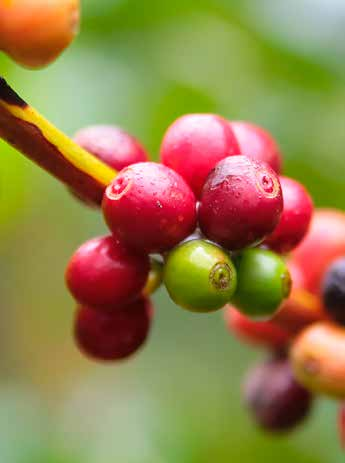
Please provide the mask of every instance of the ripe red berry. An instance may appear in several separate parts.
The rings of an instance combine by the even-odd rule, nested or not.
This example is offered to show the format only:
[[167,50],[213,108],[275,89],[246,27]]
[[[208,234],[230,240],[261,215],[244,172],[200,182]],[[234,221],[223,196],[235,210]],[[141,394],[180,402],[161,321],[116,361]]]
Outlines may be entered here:
[[240,154],[240,150],[234,134],[226,120],[216,115],[210,114],[190,114],[181,117],[174,122],[168,129],[164,137],[161,148],[161,159],[163,163],[178,172],[187,182],[191,187],[197,197],[200,196],[203,186],[209,173],[218,162],[228,156]]
[[200,228],[206,237],[228,249],[237,250],[258,243],[274,230],[279,220],[283,207],[282,193],[278,177],[272,169],[266,164],[256,162],[244,156],[231,156],[218,163],[208,178],[203,190],[199,210],[199,218]]
[[305,388],[297,383],[293,376],[288,360],[284,359],[274,359],[261,364],[251,371],[246,381],[244,390],[245,396],[245,401],[253,417],[257,424],[266,430],[273,432],[286,431],[291,430],[303,420],[308,414],[310,410],[312,402],[312,396]]
[[97,125],[84,128],[77,132],[74,138],[76,143],[111,167],[115,170],[121,170],[125,167],[138,162],[143,162],[148,160],[148,156],[145,150],[135,138],[119,128],[115,126],[105,125]]
[[225,322],[230,332],[240,339],[251,344],[261,346],[280,351],[284,349],[288,346],[291,336],[283,327],[280,327],[269,321],[255,321],[246,316],[233,307],[229,305],[225,313]]
[[230,121],[230,126],[235,134],[240,147],[241,153],[242,154],[250,158],[260,162],[265,162],[270,165],[273,170],[280,175],[282,168],[282,158],[279,147],[273,137],[264,129],[256,125],[246,122]]
[[147,280],[149,271],[149,260],[147,256],[137,254],[125,247],[118,239],[110,236],[92,239],[81,246],[71,258],[66,271],[66,283],[72,294],[79,303],[96,307],[107,310],[117,304],[123,304],[136,298],[142,290]]
[[291,258],[293,262],[303,270],[306,289],[316,294],[320,294],[322,281],[325,273],[331,263],[337,258],[345,255],[345,216],[344,212],[328,209],[315,210],[308,233],[302,242],[293,252]]
[[150,327],[152,315],[152,308],[148,299],[141,298],[125,306],[118,306],[109,312],[100,312],[86,306],[79,307],[76,315],[74,333],[77,344],[82,352],[88,356],[97,360],[112,361],[123,359],[129,356],[139,349],[146,340]]
[[264,243],[271,249],[280,253],[287,253],[293,249],[301,242],[308,230],[313,211],[313,205],[311,197],[303,186],[299,182],[287,177],[280,177],[280,182],[282,190],[284,205],[282,214],[279,222],[273,233],[267,237]]
[[196,201],[193,193],[181,176],[164,165],[151,162],[135,164],[122,170],[106,190],[103,201],[103,212],[107,223],[111,231],[120,237],[131,247],[150,253],[165,251],[173,247],[193,232],[196,226]]

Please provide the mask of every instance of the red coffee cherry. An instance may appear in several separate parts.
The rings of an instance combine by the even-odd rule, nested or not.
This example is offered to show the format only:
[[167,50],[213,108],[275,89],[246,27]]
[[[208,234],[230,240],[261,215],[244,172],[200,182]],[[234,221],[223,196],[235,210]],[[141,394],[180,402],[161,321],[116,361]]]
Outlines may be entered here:
[[304,420],[310,411],[312,403],[312,396],[305,388],[297,383],[293,376],[288,360],[281,358],[267,361],[259,365],[249,373],[244,387],[245,402],[257,424],[267,431],[275,432],[288,431],[294,428]]
[[240,154],[240,150],[236,139],[226,120],[216,115],[210,114],[190,114],[181,117],[174,122],[168,129],[164,137],[161,148],[161,157],[162,163],[173,169],[181,175],[191,187],[197,197],[200,197],[203,186],[209,173],[218,162],[228,156]]
[[311,197],[303,185],[293,179],[286,177],[280,177],[280,182],[282,190],[284,205],[282,214],[279,222],[273,233],[267,237],[264,243],[271,249],[279,253],[288,253],[300,243],[308,231],[313,212],[313,205]]
[[115,307],[109,312],[101,312],[86,306],[79,307],[76,315],[74,333],[76,342],[81,351],[86,355],[97,360],[106,361],[114,361],[126,358],[134,353],[142,346],[146,339],[149,332],[152,315],[152,308],[148,299],[141,298],[125,306],[119,306]]
[[315,211],[308,233],[301,243],[293,252],[290,259],[303,270],[304,276],[304,284],[306,289],[316,294],[320,294],[322,282],[325,273],[331,263],[337,258],[345,255],[345,213],[330,209],[320,209]]
[[100,309],[109,310],[115,305],[126,303],[136,298],[141,292],[147,281],[150,266],[148,257],[134,252],[128,249],[117,239],[111,236],[94,238],[82,245],[71,258],[66,271],[66,283],[71,293],[79,303],[96,307]]
[[228,306],[225,313],[225,319],[226,325],[231,333],[241,340],[251,344],[260,346],[279,351],[286,349],[292,336],[282,328],[269,321],[254,321],[240,312],[232,306]]
[[240,146],[241,154],[260,162],[266,162],[276,173],[280,174],[282,169],[282,156],[278,145],[270,133],[258,126],[251,123],[246,122],[230,121],[230,126],[234,133]]
[[267,235],[273,231],[279,221],[283,206],[282,193],[278,177],[272,169],[266,164],[256,162],[244,156],[233,156],[225,159],[217,164],[215,168],[209,176],[203,190],[199,210],[199,218],[200,228],[207,238],[231,250],[237,250],[261,242]]
[[164,165],[151,162],[135,164],[121,171],[105,192],[102,206],[105,219],[111,231],[130,246],[137,249],[148,253],[163,252],[172,248],[194,231],[196,224],[196,201],[193,193],[181,176]]
[[145,150],[135,138],[116,126],[106,125],[96,125],[87,127],[82,129],[77,132],[74,138],[75,142],[92,154],[115,170],[120,170],[134,163],[148,161],[148,156]]

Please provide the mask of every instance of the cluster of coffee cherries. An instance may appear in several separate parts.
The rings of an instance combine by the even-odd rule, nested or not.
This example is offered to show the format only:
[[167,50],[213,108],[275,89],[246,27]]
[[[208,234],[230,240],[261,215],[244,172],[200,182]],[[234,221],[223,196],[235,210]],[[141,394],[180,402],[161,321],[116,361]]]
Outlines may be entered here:
[[[251,123],[228,121],[214,114],[189,114],[181,117],[168,128],[161,145],[161,163],[149,162],[147,152],[135,138],[115,126],[94,126],[83,129],[76,134],[75,141],[82,147],[119,172],[105,191],[102,206],[103,214],[110,231],[109,236],[96,238],[82,245],[71,258],[66,271],[66,282],[71,293],[78,303],[75,325],[75,338],[82,352],[97,360],[115,361],[126,358],[138,350],[147,338],[153,318],[153,309],[149,296],[163,281],[169,295],[178,306],[194,312],[207,313],[225,308],[225,321],[230,330],[244,341],[267,347],[270,357],[249,374],[244,390],[246,403],[259,425],[268,430],[274,431],[291,429],[307,415],[312,405],[313,391],[324,392],[338,387],[345,396],[345,358],[339,366],[335,350],[342,349],[345,357],[345,333],[337,333],[338,327],[329,323],[330,316],[339,323],[345,323],[345,259],[332,265],[334,259],[345,253],[345,214],[332,211],[313,211],[313,203],[304,186],[295,180],[281,175],[282,157],[276,142],[267,131]],[[321,343],[328,336],[330,342],[326,347]],[[338,347],[336,340],[342,336],[343,345]],[[342,373],[343,383],[338,385]]]
[[301,243],[285,258],[293,279],[293,287],[289,297],[269,320],[263,321],[253,320],[233,306],[227,308],[225,318],[229,330],[239,338],[254,345],[263,347],[270,353],[268,359],[250,371],[244,385],[244,400],[256,421],[263,428],[270,431],[286,431],[292,429],[306,418],[317,395],[324,395],[340,401],[338,425],[341,442],[345,446],[345,406],[342,402],[345,397],[345,212],[329,209],[319,209],[314,212],[309,230]]

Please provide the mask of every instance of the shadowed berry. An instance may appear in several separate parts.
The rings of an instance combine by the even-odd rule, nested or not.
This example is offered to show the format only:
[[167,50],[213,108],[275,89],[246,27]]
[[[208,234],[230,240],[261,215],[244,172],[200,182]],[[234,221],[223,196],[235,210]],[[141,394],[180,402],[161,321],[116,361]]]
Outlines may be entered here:
[[291,278],[287,267],[284,261],[277,255],[272,252],[262,249],[257,248],[245,250],[235,258],[235,262],[238,278],[238,283],[236,292],[231,302],[241,311],[247,315],[257,317],[272,317],[275,312],[280,306],[284,299],[289,296],[291,288]]
[[0,2],[0,47],[20,64],[29,67],[43,67],[52,61],[68,46],[75,36],[79,27],[79,0],[11,0],[10,2],[4,1]]
[[148,256],[137,254],[127,249],[118,239],[109,236],[92,239],[81,246],[71,258],[66,271],[66,282],[69,289],[76,300],[82,304],[103,308],[107,310],[117,304],[123,304],[136,298],[141,292],[147,281],[150,266]]
[[345,257],[341,257],[332,264],[325,274],[322,286],[323,301],[328,314],[336,321],[345,326]]
[[196,224],[196,201],[193,193],[182,177],[172,170],[163,165],[151,162],[134,164],[122,170],[105,192],[102,206],[105,219],[111,231],[116,235],[122,238],[129,246],[148,253],[163,252],[168,250],[176,245],[194,231]]
[[232,129],[240,146],[241,154],[260,162],[266,162],[278,174],[280,174],[282,169],[282,156],[278,145],[270,133],[258,126],[251,123],[238,121],[231,121],[229,125]]
[[281,358],[267,361],[259,365],[250,372],[246,380],[244,390],[245,402],[255,422],[265,430],[272,432],[290,431],[302,422],[310,412],[312,401],[312,396],[304,387],[297,383],[293,376],[288,360]]
[[238,250],[261,241],[274,230],[280,218],[283,207],[282,193],[278,177],[268,165],[253,161],[244,156],[231,156],[218,163],[209,176],[203,190],[199,210],[199,216],[200,228],[207,238],[231,250]]
[[148,156],[145,150],[135,138],[119,128],[115,126],[105,125],[97,125],[84,128],[77,132],[74,138],[75,142],[92,154],[115,170],[120,170],[134,163],[148,161]]
[[190,185],[197,197],[199,197],[208,174],[214,167],[216,163],[228,156],[240,154],[240,150],[236,139],[226,120],[216,115],[210,114],[189,114],[177,119],[168,129],[164,137],[161,148],[161,159],[163,163],[178,172],[187,182]]
[[290,296],[285,300],[283,302],[276,313],[272,317],[271,322],[289,332],[292,336],[296,336],[298,334],[309,325],[327,318],[323,305],[319,297],[303,289],[304,288],[293,287]]
[[139,349],[145,341],[149,332],[152,315],[152,308],[148,299],[141,298],[125,306],[115,306],[111,312],[101,312],[85,306],[79,308],[76,315],[74,333],[77,344],[81,351],[88,356],[97,360],[112,361],[123,359],[131,355]]
[[319,295],[321,292],[322,281],[325,273],[333,261],[339,257],[345,255],[345,213],[330,209],[321,209],[315,211],[308,233],[301,243],[293,252],[290,259],[303,271],[305,289]]
[[236,271],[230,258],[221,248],[205,241],[201,240],[192,240],[181,245],[174,249],[167,257],[164,269],[164,282],[170,296],[175,303],[186,309],[197,312],[208,312],[220,309],[230,300],[236,288]]
[[313,210],[313,204],[310,196],[304,187],[299,182],[287,177],[280,177],[280,182],[282,190],[284,205],[282,214],[279,222],[273,233],[267,237],[264,243],[271,249],[280,253],[287,253],[293,249],[301,242],[308,230],[312,216]]
[[338,398],[345,399],[345,328],[326,322],[319,322],[311,325],[300,334],[292,345],[290,353],[290,358],[294,373],[299,382],[312,391]]
[[229,306],[226,310],[225,317],[226,324],[230,332],[240,339],[251,344],[261,346],[275,350],[284,350],[288,346],[291,336],[285,329],[269,321],[254,321],[244,315],[233,307]]

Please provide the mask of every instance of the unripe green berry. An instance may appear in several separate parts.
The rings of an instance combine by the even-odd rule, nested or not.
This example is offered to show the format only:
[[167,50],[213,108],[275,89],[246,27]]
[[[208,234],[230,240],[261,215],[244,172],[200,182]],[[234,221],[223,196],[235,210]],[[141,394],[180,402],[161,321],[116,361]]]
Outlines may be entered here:
[[236,288],[237,281],[236,270],[228,254],[219,247],[203,240],[193,240],[180,245],[170,252],[166,260],[164,271],[164,282],[170,296],[175,303],[188,310],[196,312],[209,312],[217,310],[223,307],[231,298]]
[[274,253],[270,251],[258,248],[254,248],[245,250],[236,257],[235,262],[238,278],[237,290],[231,302],[241,311],[249,316],[270,318],[279,307],[283,300],[289,296],[291,288],[291,278],[287,267],[283,259]]

